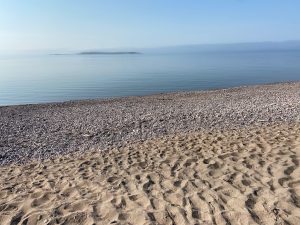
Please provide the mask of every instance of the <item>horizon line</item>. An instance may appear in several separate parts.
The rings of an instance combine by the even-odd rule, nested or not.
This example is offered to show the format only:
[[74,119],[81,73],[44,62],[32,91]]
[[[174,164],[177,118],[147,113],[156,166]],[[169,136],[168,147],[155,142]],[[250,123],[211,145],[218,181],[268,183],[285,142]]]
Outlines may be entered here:
[[204,46],[220,46],[233,45],[250,44],[248,45],[255,44],[274,44],[293,43],[297,43],[297,41],[300,45],[300,39],[292,39],[294,40],[273,41],[248,41],[232,42],[228,42],[206,43],[199,43],[181,44],[167,45],[155,46],[149,47],[151,46],[139,47],[102,47],[88,48],[72,49],[68,48],[46,49],[32,49],[10,50],[4,50],[8,53],[20,53],[33,52],[31,53],[38,52],[48,52],[51,54],[50,52],[61,51],[73,52],[92,51],[105,51],[124,50],[129,49],[134,50],[141,49],[148,50],[155,49],[170,48],[183,47]]

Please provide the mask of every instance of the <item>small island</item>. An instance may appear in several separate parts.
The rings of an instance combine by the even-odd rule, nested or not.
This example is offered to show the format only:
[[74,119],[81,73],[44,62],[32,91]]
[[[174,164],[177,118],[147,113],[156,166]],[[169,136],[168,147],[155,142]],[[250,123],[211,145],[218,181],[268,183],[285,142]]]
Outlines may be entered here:
[[86,51],[78,53],[78,55],[114,55],[129,54],[141,54],[140,52],[128,51],[129,52],[124,51],[126,52],[119,52],[121,51],[115,52],[110,52],[94,51]]
[[125,52],[121,51],[115,52],[111,52],[95,51],[82,51],[84,52],[74,53],[53,53],[49,55],[53,55],[59,56],[70,55],[120,55],[137,54],[143,54],[139,52],[129,51]]

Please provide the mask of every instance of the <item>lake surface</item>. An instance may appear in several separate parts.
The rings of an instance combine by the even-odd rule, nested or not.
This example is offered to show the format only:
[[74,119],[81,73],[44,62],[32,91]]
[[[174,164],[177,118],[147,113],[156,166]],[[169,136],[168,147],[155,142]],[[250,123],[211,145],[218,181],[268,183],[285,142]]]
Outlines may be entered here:
[[56,102],[80,99],[100,98],[135,95],[146,95],[155,93],[226,88],[236,86],[300,80],[300,51],[273,51],[244,51],[165,53],[147,53],[132,55],[58,55],[0,56],[0,105],[9,105],[33,103]]

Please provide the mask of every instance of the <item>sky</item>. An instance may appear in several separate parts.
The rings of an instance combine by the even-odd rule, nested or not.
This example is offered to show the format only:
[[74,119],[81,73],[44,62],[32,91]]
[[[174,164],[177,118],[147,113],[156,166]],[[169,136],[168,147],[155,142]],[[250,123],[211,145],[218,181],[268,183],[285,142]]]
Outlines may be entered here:
[[126,48],[141,48],[196,44],[250,42],[273,41],[300,40],[300,0],[294,0],[41,0],[0,0],[0,53],[12,51],[59,50]]

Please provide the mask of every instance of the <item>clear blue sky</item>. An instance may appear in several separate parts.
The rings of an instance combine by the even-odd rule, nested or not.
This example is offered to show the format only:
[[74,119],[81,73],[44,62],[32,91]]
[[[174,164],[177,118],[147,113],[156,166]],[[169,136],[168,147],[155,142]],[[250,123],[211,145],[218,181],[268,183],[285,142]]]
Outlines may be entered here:
[[94,49],[128,47],[153,47],[190,44],[247,42],[296,40],[300,40],[300,0],[295,0],[0,0],[0,51],[63,49]]

